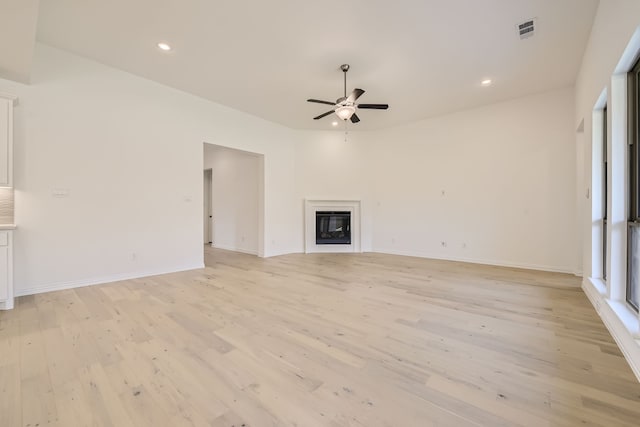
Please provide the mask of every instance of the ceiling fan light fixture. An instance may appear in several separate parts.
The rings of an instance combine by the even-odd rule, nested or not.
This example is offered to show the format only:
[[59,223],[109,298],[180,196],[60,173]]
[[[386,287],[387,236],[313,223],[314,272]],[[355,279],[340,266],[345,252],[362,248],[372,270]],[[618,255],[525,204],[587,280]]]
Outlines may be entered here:
[[335,112],[336,114],[340,119],[345,121],[350,119],[351,117],[355,112],[355,107],[350,105],[344,105],[346,106],[341,106],[336,109]]
[[[385,110],[389,108],[388,104],[358,104],[356,103],[360,96],[366,92],[362,89],[356,87],[347,97],[347,92],[346,75],[349,68],[348,64],[344,64],[340,67],[344,75],[344,96],[333,102],[316,99],[307,99],[307,102],[330,105],[334,108],[313,118],[314,120],[318,120],[328,116],[332,113],[334,113],[343,121],[351,120],[352,123],[359,123],[360,119],[356,113],[357,109],[364,109]],[[332,124],[336,126],[337,122]]]

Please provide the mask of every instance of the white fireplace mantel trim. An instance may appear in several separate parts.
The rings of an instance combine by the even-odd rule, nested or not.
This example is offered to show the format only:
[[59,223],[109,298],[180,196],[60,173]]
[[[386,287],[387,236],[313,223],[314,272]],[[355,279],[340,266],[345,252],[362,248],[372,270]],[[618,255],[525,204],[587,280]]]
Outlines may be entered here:
[[[333,199],[307,198],[305,201],[305,253],[361,253],[361,201],[357,199],[348,200],[338,199]],[[337,209],[343,210],[351,212],[351,229],[352,233],[350,245],[317,245],[315,242],[315,231],[316,211],[331,210]]]

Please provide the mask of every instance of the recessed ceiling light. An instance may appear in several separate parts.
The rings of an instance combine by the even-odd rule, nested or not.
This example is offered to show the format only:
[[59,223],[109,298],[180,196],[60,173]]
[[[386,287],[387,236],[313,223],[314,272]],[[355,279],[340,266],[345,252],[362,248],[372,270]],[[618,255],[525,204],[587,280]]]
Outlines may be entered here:
[[485,86],[490,86],[492,84],[492,80],[490,79],[486,79],[481,82],[481,85],[487,87]]
[[159,48],[164,51],[169,51],[171,50],[171,46],[166,43],[162,42],[161,42],[157,44],[158,48]]
[[334,127],[338,125],[338,122],[337,121],[333,121],[332,123],[332,127],[333,125]]

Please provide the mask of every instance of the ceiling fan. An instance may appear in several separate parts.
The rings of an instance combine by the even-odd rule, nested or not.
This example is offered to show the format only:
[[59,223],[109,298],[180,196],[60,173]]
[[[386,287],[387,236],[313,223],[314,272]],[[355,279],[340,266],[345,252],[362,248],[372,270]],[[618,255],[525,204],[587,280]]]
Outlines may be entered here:
[[347,64],[343,64],[340,68],[344,74],[344,96],[336,100],[336,102],[325,101],[316,99],[308,99],[307,102],[325,104],[334,106],[335,108],[316,117],[314,117],[314,121],[320,119],[334,113],[342,120],[349,120],[353,123],[358,123],[360,120],[356,113],[356,109],[372,109],[385,110],[389,108],[389,104],[357,104],[356,101],[365,91],[358,88],[354,89],[351,94],[347,97],[346,90],[346,76],[350,66]]

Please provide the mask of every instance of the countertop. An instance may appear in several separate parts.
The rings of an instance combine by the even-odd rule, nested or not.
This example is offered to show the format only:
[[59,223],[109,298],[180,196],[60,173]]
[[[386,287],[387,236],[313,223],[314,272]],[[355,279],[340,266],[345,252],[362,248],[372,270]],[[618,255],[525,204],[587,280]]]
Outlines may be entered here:
[[16,225],[14,224],[0,224],[0,230],[12,230],[16,229]]

